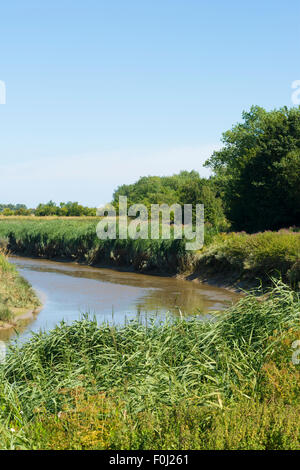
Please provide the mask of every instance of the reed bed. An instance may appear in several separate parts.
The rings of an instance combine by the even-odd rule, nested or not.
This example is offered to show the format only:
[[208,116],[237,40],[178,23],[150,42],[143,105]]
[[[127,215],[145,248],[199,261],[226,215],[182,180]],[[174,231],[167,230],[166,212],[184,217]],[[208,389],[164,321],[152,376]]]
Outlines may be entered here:
[[0,248],[0,327],[13,322],[18,313],[23,313],[28,309],[33,309],[39,305],[39,301],[28,282],[23,278],[19,274],[13,265],[9,263],[6,252]]

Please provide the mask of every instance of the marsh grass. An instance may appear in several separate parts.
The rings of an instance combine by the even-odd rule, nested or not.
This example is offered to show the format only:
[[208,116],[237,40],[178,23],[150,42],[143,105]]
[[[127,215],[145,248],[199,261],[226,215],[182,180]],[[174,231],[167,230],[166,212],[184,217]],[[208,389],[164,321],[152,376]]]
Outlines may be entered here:
[[23,278],[19,274],[13,265],[8,260],[6,251],[2,250],[0,253],[0,322],[4,322],[8,323],[13,322],[19,310],[29,309],[37,307],[40,304],[38,299],[28,282]]
[[300,280],[300,234],[296,228],[277,232],[265,232],[252,235],[240,233],[219,234],[215,227],[205,224],[205,248],[197,252],[186,252],[185,247],[185,240],[164,239],[152,240],[130,240],[98,240],[95,229],[100,218],[41,218],[29,217],[0,218],[0,242],[14,253],[49,258],[60,258],[79,261],[94,265],[100,264],[131,267],[137,271],[148,271],[178,273],[205,273],[226,277],[233,275],[233,281],[243,279],[260,280],[265,284],[270,284],[270,277],[276,276],[298,289]]
[[[253,296],[247,296],[221,316],[210,322],[175,320],[144,324],[133,321],[122,327],[105,324],[98,326],[95,320],[84,318],[70,325],[62,323],[50,332],[34,334],[27,343],[10,347],[6,361],[0,368],[0,403],[2,430],[2,447],[25,448],[183,449],[192,448],[300,448],[299,423],[299,399],[294,384],[290,390],[286,384],[294,383],[298,368],[291,363],[291,341],[296,339],[300,332],[299,323],[300,306],[299,295],[278,281],[266,299],[262,301]],[[283,386],[287,392],[285,398],[273,390]],[[277,355],[284,344],[286,349],[281,359]],[[286,378],[278,386],[278,375]],[[14,428],[17,432],[9,433],[9,428]]]
[[275,276],[289,283],[295,288],[299,288],[300,278],[300,233],[295,229],[277,231],[275,232],[268,231],[251,235],[244,233],[233,233],[216,235],[212,243],[204,249],[198,260],[196,269],[200,271],[210,269],[214,272],[222,272],[225,274],[235,274],[237,279],[259,279],[265,283],[270,283],[270,278]]

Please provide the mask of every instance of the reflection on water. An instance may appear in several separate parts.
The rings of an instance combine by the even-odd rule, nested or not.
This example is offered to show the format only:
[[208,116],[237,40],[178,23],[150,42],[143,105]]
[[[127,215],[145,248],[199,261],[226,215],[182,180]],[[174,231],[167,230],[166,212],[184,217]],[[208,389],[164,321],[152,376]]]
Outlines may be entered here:
[[[138,317],[149,317],[155,315],[163,318],[167,314],[188,316],[198,314],[205,318],[210,311],[224,309],[238,299],[238,295],[223,289],[168,277],[161,277],[79,265],[74,263],[62,263],[45,260],[14,257],[9,260],[15,264],[20,272],[32,285],[42,298],[43,302],[43,308],[34,321],[22,327],[20,333],[22,338],[27,337],[31,331],[47,330],[52,328],[63,319],[69,323],[80,318],[80,314],[87,313],[95,315],[98,321],[112,321],[119,324],[124,323],[125,319],[129,320]],[[13,332],[1,332],[0,339],[6,340]]]

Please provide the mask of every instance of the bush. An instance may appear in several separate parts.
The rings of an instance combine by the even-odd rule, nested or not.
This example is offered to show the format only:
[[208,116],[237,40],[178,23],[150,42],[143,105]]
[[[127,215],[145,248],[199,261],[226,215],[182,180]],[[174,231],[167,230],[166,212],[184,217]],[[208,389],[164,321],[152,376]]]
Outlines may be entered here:
[[0,321],[7,322],[11,321],[13,318],[13,317],[12,313],[8,307],[4,305],[0,305]]

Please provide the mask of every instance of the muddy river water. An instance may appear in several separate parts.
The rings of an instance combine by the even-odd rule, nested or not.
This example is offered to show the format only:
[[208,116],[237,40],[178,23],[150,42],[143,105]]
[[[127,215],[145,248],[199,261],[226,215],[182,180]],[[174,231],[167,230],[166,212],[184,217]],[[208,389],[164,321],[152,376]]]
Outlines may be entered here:
[[[28,280],[39,295],[43,303],[43,308],[34,320],[23,326],[20,331],[20,339],[25,339],[30,336],[32,331],[49,330],[63,320],[69,323],[80,318],[85,312],[96,317],[99,323],[106,321],[120,324],[137,317],[142,319],[153,317],[163,318],[167,315],[176,316],[183,315],[188,317],[192,315],[198,315],[200,320],[209,318],[210,311],[225,309],[238,299],[238,295],[223,289],[199,283],[167,277],[154,276],[110,269],[85,266],[73,263],[57,262],[39,259],[12,257],[10,261],[15,264],[22,276]],[[9,334],[10,339],[16,336]],[[8,339],[7,333],[5,338],[0,339]]]

